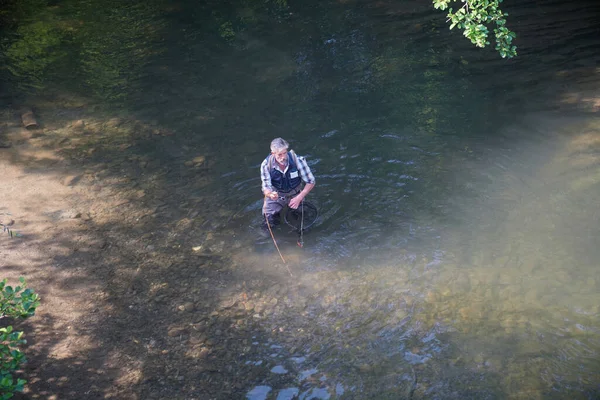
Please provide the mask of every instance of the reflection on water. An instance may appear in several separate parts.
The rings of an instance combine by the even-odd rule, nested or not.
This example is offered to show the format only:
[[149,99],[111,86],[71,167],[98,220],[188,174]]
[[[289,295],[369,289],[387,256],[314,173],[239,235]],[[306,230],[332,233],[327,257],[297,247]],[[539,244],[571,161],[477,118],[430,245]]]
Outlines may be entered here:
[[[125,112],[150,122],[138,130],[162,136],[160,143],[140,140],[122,150],[143,153],[168,184],[155,200],[175,210],[195,209],[189,218],[201,220],[202,231],[190,239],[195,247],[231,257],[242,284],[260,288],[255,305],[248,306],[259,329],[272,339],[254,341],[241,362],[256,373],[243,389],[247,399],[410,398],[591,398],[600,394],[600,284],[598,280],[600,167],[599,70],[585,66],[599,61],[594,53],[544,65],[526,55],[537,47],[520,46],[522,57],[508,65],[482,60],[437,28],[444,21],[429,12],[395,10],[388,3],[322,2],[302,10],[276,8],[261,28],[261,11],[249,6],[233,18],[224,9],[199,22],[188,15],[195,3],[185,1],[168,8],[160,2],[144,8],[141,23],[97,41],[93,16],[83,32],[82,72],[98,77],[86,83],[95,91],[128,104]],[[261,202],[258,166],[268,152],[268,144],[275,135],[289,138],[298,153],[306,156],[318,180],[308,199],[319,207],[320,217],[304,238],[305,248],[296,247],[297,234],[283,226],[274,233],[294,277],[290,280],[270,239],[256,242]],[[134,63],[124,51],[114,58],[98,57],[120,39],[144,62]],[[599,46],[584,18],[579,34],[586,38],[585,48]],[[147,42],[158,38],[155,29],[165,29],[168,45]],[[281,282],[268,288],[260,287],[265,276]],[[140,172],[142,182],[150,188],[150,173]],[[202,23],[221,32],[218,41]],[[152,23],[167,8],[169,19]],[[527,16],[529,8],[525,5],[515,13]],[[137,8],[125,7],[128,17]]]

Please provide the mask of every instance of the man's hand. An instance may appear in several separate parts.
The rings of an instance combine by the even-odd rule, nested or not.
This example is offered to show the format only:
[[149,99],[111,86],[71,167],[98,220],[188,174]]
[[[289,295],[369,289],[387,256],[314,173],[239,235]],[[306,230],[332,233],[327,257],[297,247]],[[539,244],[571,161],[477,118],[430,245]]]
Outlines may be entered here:
[[297,209],[301,203],[304,198],[305,197],[301,194],[300,194],[295,197],[291,199],[289,203],[289,207],[293,209]]
[[271,191],[266,193],[265,192],[265,196],[271,199],[272,200],[277,200],[278,198],[278,193],[275,191]]

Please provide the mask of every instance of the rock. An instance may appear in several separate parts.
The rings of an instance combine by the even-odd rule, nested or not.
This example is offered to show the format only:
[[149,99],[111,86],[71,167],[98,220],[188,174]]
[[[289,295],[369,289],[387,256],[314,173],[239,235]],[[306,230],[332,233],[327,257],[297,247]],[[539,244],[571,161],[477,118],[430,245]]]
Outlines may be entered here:
[[237,299],[231,299],[228,301],[226,301],[222,303],[220,308],[223,310],[228,309],[234,307],[237,303]]
[[123,121],[121,118],[115,117],[116,118],[112,118],[105,123],[106,127],[113,128],[120,127],[118,126],[122,125]]
[[171,327],[169,328],[167,333],[169,337],[175,337],[180,336],[186,334],[186,330],[184,327],[180,327],[176,326],[175,327]]
[[96,240],[95,240],[90,243],[90,247],[97,250],[101,250],[107,248],[109,244],[105,239],[98,239]]
[[167,296],[164,294],[160,294],[162,295],[156,295],[153,299],[154,302],[159,303],[164,302]]
[[80,212],[73,210],[71,211],[69,211],[67,215],[69,219],[77,219],[81,218],[82,215],[81,212]]
[[63,185],[68,186],[72,186],[76,184],[81,178],[81,175],[70,175],[63,178],[62,183]]
[[426,295],[426,301],[429,303],[434,303],[440,300],[438,294],[432,291],[428,291]]
[[82,120],[77,120],[72,123],[71,128],[75,129],[76,130],[82,130],[85,126],[85,122]]
[[12,145],[12,143],[8,141],[4,141],[0,140],[0,148],[10,148]]
[[468,308],[467,307],[463,307],[459,309],[459,314],[463,320],[467,320],[470,319],[470,312]]
[[194,346],[202,344],[206,341],[207,338],[206,335],[202,335],[198,336],[193,336],[189,338],[188,343],[192,346]]
[[366,364],[361,364],[359,367],[359,371],[363,373],[370,373],[372,370],[372,366],[368,364],[364,363]]
[[194,310],[195,308],[195,304],[192,302],[187,302],[177,307],[179,311],[185,312],[189,312]]
[[205,162],[206,161],[206,157],[204,156],[198,156],[193,159],[185,162],[184,161],[184,165],[187,167],[198,167],[202,166]]
[[198,359],[202,359],[206,358],[209,354],[209,352],[208,348],[204,347],[201,345],[196,345],[190,350],[186,353],[187,357]]
[[206,160],[205,156],[197,156],[199,157],[195,157],[192,161],[194,165],[199,165],[204,164]]

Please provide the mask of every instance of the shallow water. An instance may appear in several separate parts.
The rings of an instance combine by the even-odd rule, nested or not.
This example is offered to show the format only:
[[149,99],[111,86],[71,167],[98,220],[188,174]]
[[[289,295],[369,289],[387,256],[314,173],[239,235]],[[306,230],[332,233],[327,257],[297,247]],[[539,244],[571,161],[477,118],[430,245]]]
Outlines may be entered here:
[[[128,35],[135,53],[143,55],[133,69],[117,32],[81,56],[88,73],[106,73],[88,84],[96,96],[105,96],[109,110],[150,120],[173,133],[160,147],[141,143],[134,151],[154,157],[170,192],[190,198],[210,235],[201,245],[232,257],[244,277],[275,276],[289,285],[272,312],[256,315],[263,332],[277,332],[278,341],[256,339],[243,362],[267,369],[243,391],[248,399],[409,398],[596,398],[600,392],[600,288],[597,276],[599,254],[600,124],[598,6],[527,2],[512,7],[513,29],[523,36],[519,58],[503,62],[490,50],[472,50],[460,35],[447,32],[443,17],[426,5],[377,2],[314,2],[270,9],[224,9],[217,23],[192,2],[154,3],[131,18],[152,25],[161,35]],[[296,247],[297,234],[282,226],[274,233],[293,276],[292,280],[270,240],[255,240],[262,202],[258,169],[272,137],[284,136],[298,153],[306,156],[318,182],[308,199],[320,209],[319,221],[304,235],[304,249]],[[228,11],[238,16],[235,36],[226,42],[204,27],[227,20]],[[182,173],[182,160],[201,154],[211,165],[198,176]],[[117,55],[98,64],[95,49],[110,49]],[[123,29],[106,14],[88,16],[90,25],[108,21]],[[129,71],[126,84],[118,85],[110,71]]]

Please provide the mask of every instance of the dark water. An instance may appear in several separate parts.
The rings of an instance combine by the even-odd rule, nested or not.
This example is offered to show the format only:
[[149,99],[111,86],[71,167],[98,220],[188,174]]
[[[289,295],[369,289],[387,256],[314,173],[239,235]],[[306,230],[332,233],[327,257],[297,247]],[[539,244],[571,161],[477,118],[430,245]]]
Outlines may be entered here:
[[[127,2],[103,6],[90,2],[65,2],[44,12],[48,39],[56,39],[56,61],[44,55],[34,69],[23,55],[24,42],[15,41],[6,61],[22,76],[6,84],[14,96],[3,98],[14,105],[40,95],[36,85],[66,103],[92,98],[97,108],[86,111],[100,120],[117,116],[145,121],[171,134],[157,141],[140,142],[128,151],[151,159],[150,169],[164,184],[163,198],[178,216],[178,207],[195,210],[187,215],[207,222],[191,243],[231,257],[245,277],[278,276],[289,279],[271,242],[255,240],[262,202],[258,169],[272,138],[281,136],[310,161],[318,183],[308,198],[320,208],[320,219],[306,236],[303,250],[295,246],[296,236],[284,228],[275,233],[294,276],[294,285],[280,305],[258,319],[263,331],[280,331],[279,341],[254,338],[243,365],[270,367],[242,390],[250,399],[405,398],[597,398],[600,394],[600,313],[598,196],[600,192],[600,7],[594,2],[532,1],[506,4],[511,28],[518,33],[519,58],[504,61],[491,49],[472,49],[459,32],[448,32],[444,16],[434,11],[429,3],[379,1],[268,3]],[[207,168],[190,172],[183,161],[204,156]],[[35,39],[40,31],[23,23],[20,37]],[[150,187],[157,182],[151,172],[140,178],[142,187]],[[96,156],[95,162],[110,161],[110,151]],[[73,29],[57,29],[57,20]]]

